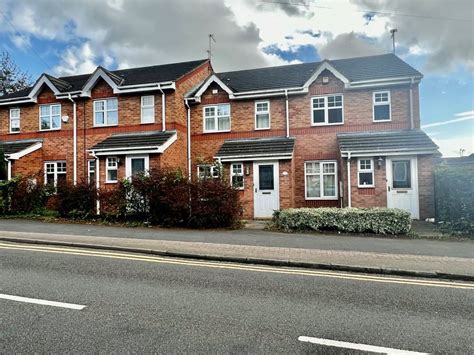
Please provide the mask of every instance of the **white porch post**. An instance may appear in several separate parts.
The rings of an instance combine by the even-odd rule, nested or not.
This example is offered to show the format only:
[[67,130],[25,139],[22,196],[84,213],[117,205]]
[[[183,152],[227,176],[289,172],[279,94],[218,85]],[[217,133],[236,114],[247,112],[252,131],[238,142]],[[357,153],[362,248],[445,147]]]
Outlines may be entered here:
[[96,210],[98,216],[100,213],[100,202],[99,198],[100,180],[100,161],[98,156],[94,156],[96,157],[96,165],[95,169],[96,173],[96,187],[97,191]]
[[347,161],[347,173],[348,191],[348,206],[349,208],[352,207],[351,198],[351,166],[350,161],[351,157],[350,156],[350,152],[348,152]]
[[8,181],[11,180],[12,176],[12,165],[11,160],[7,160],[7,179]]

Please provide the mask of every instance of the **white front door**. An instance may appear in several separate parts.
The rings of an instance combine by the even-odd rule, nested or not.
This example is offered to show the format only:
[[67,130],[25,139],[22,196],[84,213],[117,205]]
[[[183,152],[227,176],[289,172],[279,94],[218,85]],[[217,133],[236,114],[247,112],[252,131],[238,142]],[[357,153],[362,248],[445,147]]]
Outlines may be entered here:
[[254,218],[267,218],[272,217],[274,211],[279,209],[279,162],[254,162],[253,168],[254,182]]
[[387,157],[386,162],[387,192],[387,207],[392,208],[399,208],[410,212],[413,219],[418,219],[419,217],[418,175],[417,172],[417,157]]
[[146,173],[149,171],[149,156],[147,155],[138,155],[136,156],[127,156],[126,159],[126,177],[130,179],[133,178],[134,175]]

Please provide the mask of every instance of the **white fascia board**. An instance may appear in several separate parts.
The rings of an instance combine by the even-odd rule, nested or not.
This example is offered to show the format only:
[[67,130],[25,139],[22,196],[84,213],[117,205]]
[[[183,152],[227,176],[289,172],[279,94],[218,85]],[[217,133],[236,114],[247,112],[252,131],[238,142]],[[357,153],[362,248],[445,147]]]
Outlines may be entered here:
[[19,98],[19,99],[8,101],[0,101],[0,106],[16,105],[26,103],[35,103],[37,102],[36,98],[31,99],[29,98]]
[[171,88],[175,89],[175,82],[171,81],[166,81],[168,82],[160,82],[143,84],[125,85],[123,85],[119,87],[120,89],[139,88],[143,88],[151,86],[160,86],[163,88]]
[[380,151],[341,151],[341,157],[347,157],[349,152],[351,157],[362,157],[385,156],[392,156],[413,155],[428,154],[432,154],[436,153],[436,150],[420,150],[406,149],[408,150],[392,151],[394,150]]
[[37,150],[42,148],[42,142],[37,142],[37,143],[32,145],[25,149],[19,152],[8,155],[8,159],[11,160],[17,160],[24,156],[33,152]]
[[170,89],[175,90],[176,86],[174,82],[170,83],[172,84],[167,84],[157,83],[150,85],[149,84],[145,85],[137,85],[133,87],[129,86],[131,87],[125,89],[121,86],[114,90],[114,93],[120,94],[123,93],[144,92],[151,91]]
[[159,152],[162,153],[172,144],[177,140],[177,133],[173,133],[175,134],[169,138],[166,142],[159,147]]
[[222,80],[218,78],[214,73],[213,75],[209,77],[203,85],[198,91],[195,95],[195,97],[199,97],[200,98],[201,96],[207,89],[211,84],[215,82],[216,83],[229,95],[233,95],[233,93],[231,89],[226,85],[222,81]]
[[128,150],[118,149],[113,150],[109,151],[95,151],[91,150],[90,152],[92,156],[108,156],[121,155],[142,154],[151,154],[156,153],[156,154],[160,153],[157,147],[153,147],[153,148],[148,147],[145,149],[136,149],[138,148]]
[[417,80],[421,80],[423,76],[403,76],[405,77],[400,77],[384,78],[367,80],[357,81],[352,81],[351,84],[352,85],[381,82],[394,81],[401,81],[406,80],[411,81],[412,79]]
[[[412,83],[411,79],[406,79],[402,80],[394,81],[393,80],[364,83],[360,84],[351,83],[345,87],[347,88],[345,89],[356,89],[371,88],[384,87],[402,85],[407,85]],[[412,81],[415,83],[419,83],[421,81],[417,80]]]
[[249,91],[234,93],[234,95],[235,97],[244,95],[263,94],[277,92],[285,92],[285,90],[292,91],[300,91],[304,88],[300,87],[288,87],[286,88],[271,89],[263,90],[259,90]]
[[117,89],[117,85],[107,74],[101,67],[98,67],[90,77],[84,85],[82,91],[82,95],[86,96],[90,96],[91,95],[91,91],[98,79],[101,78],[115,91]]
[[115,154],[119,155],[122,154],[130,154],[135,153],[133,154],[144,153],[162,153],[173,143],[177,140],[177,135],[176,133],[170,137],[166,142],[159,146],[147,146],[115,148],[92,149],[87,150],[96,155],[111,155]]
[[348,78],[347,78],[341,73],[332,65],[327,61],[324,61],[313,74],[310,78],[304,85],[305,88],[308,88],[320,75],[324,70],[328,70],[336,77],[340,80],[346,85],[350,82]]
[[[234,100],[244,99],[255,98],[262,98],[280,96],[285,96],[285,90],[289,90],[287,89],[279,89],[279,91],[275,92],[264,93],[258,94],[240,95],[238,96],[234,95],[228,97],[231,99]],[[294,91],[288,92],[288,95],[291,95],[306,94],[308,91],[307,87],[306,89],[299,89],[298,91]]]
[[36,99],[37,96],[41,87],[45,84],[52,90],[55,95],[59,95],[61,93],[47,77],[44,73],[42,75],[38,80],[30,92],[28,96],[31,99]]

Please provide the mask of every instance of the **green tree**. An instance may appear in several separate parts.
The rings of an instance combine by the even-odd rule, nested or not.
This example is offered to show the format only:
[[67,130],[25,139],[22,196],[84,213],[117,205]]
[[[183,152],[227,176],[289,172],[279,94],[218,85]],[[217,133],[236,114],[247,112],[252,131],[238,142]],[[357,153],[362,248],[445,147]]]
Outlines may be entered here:
[[0,97],[4,95],[10,94],[29,87],[32,83],[30,74],[26,72],[21,70],[15,63],[7,51],[0,52]]

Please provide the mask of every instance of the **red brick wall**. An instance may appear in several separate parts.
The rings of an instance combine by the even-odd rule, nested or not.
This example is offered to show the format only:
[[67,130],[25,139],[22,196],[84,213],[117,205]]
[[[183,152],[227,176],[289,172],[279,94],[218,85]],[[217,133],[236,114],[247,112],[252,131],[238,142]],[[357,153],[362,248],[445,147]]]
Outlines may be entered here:
[[419,199],[420,219],[431,218],[435,216],[435,212],[434,179],[434,175],[435,157],[431,155],[423,155],[418,157],[418,181]]

